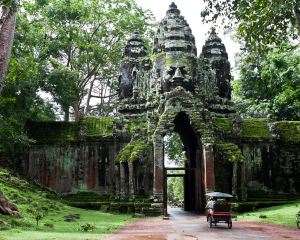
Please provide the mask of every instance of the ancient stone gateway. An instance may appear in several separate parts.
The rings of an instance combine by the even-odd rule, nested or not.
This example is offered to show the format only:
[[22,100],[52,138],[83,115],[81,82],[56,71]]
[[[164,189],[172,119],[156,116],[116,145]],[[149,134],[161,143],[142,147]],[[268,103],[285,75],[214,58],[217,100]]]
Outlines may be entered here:
[[46,123],[28,123],[28,132],[37,142],[24,152],[22,164],[24,174],[62,194],[72,194],[74,206],[93,206],[103,204],[113,210],[142,212],[147,214],[162,213],[166,194],[165,188],[164,153],[163,140],[165,135],[174,132],[178,133],[185,147],[187,160],[184,167],[185,209],[201,213],[204,209],[204,194],[209,191],[219,191],[230,192],[240,200],[251,200],[276,198],[285,199],[300,193],[300,122],[277,121],[267,119],[241,119],[236,112],[235,107],[231,100],[230,67],[225,47],[213,28],[198,58],[195,44],[195,40],[189,25],[173,2],[159,25],[153,44],[153,52],[150,58],[140,34],[135,31],[126,43],[119,79],[119,97],[117,113],[113,118],[86,117],[77,123],[50,122]]
[[[199,60],[197,54],[194,37],[189,26],[173,2],[160,24],[154,42],[152,69],[143,69],[144,47],[137,33],[133,35],[126,46],[124,62],[120,79],[120,97],[123,101],[124,107],[119,108],[120,117],[129,121],[132,116],[136,116],[137,108],[140,113],[146,112],[149,138],[153,148],[153,194],[156,202],[162,202],[165,197],[164,185],[166,180],[164,173],[164,156],[163,137],[170,132],[175,131],[179,133],[187,151],[188,161],[185,166],[188,170],[185,177],[185,209],[200,212],[204,210],[204,192],[215,190],[214,161],[213,146],[215,139],[211,120],[214,107],[221,107],[216,114],[223,117],[234,116],[235,111],[230,105],[230,69],[225,48],[213,29]],[[146,97],[147,102],[144,110],[140,105]],[[207,109],[208,100],[212,109]],[[159,116],[155,120],[155,115]]]

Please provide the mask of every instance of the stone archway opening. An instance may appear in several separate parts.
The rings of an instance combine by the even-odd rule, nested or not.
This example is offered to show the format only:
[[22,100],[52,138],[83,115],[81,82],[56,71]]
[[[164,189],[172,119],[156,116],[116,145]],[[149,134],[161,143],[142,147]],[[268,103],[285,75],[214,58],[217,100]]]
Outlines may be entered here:
[[[169,167],[164,163],[164,201],[165,209],[167,206],[167,184],[168,178],[174,177],[183,179],[183,209],[186,211],[192,211],[196,213],[203,213],[204,209],[204,191],[203,160],[203,156],[202,145],[200,137],[196,133],[191,124],[191,120],[185,112],[179,112],[176,116],[173,122],[174,126],[174,131],[179,135],[183,145],[183,149],[185,153],[185,160],[181,166]],[[177,173],[173,174],[175,170]]]
[[167,197],[168,206],[178,208],[183,208],[184,204],[184,180],[185,172],[184,167],[187,160],[186,155],[182,141],[178,133],[176,132],[169,132],[164,137],[164,168],[165,170],[164,175],[167,176],[165,189]]

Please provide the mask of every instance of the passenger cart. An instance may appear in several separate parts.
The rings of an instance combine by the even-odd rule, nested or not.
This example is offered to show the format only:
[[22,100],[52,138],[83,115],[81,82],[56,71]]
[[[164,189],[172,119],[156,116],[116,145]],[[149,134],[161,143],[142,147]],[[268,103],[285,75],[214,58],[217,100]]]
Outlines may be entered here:
[[207,193],[206,196],[210,197],[210,198],[206,207],[207,209],[207,222],[209,227],[212,228],[213,224],[215,227],[219,223],[226,223],[229,229],[233,228],[232,227],[231,210],[230,201],[229,201],[233,196],[229,194],[225,193],[217,192],[213,192],[211,193]]

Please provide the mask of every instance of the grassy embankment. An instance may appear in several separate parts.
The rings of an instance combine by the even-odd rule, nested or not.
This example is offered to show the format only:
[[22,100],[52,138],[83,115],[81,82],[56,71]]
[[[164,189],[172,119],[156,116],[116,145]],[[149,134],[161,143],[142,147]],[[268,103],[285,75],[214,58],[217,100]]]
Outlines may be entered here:
[[[101,239],[119,228],[127,222],[132,219],[132,215],[121,215],[89,210],[80,209],[68,206],[61,202],[53,193],[46,191],[38,186],[35,186],[22,179],[13,176],[7,171],[0,168],[0,189],[10,201],[16,203],[23,217],[16,217],[0,215],[0,240],[38,240],[55,239],[70,240],[83,239],[87,240],[96,239]],[[41,216],[38,226],[35,218],[39,215]]]
[[296,201],[298,202],[293,203],[276,206],[272,207],[259,209],[255,211],[241,214],[238,215],[237,220],[240,221],[254,221],[263,222],[281,225],[281,226],[297,228],[295,218],[296,214],[300,209],[300,201]]

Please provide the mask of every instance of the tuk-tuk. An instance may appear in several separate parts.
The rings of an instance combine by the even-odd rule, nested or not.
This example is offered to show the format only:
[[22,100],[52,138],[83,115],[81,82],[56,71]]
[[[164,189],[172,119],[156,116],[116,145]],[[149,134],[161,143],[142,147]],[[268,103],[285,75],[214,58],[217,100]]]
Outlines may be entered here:
[[227,224],[229,229],[233,228],[232,227],[231,210],[230,200],[233,196],[229,194],[225,193],[217,192],[212,192],[205,195],[209,197],[209,200],[206,207],[207,209],[207,219],[208,225],[211,229],[214,224],[215,227],[219,223],[225,223]]

